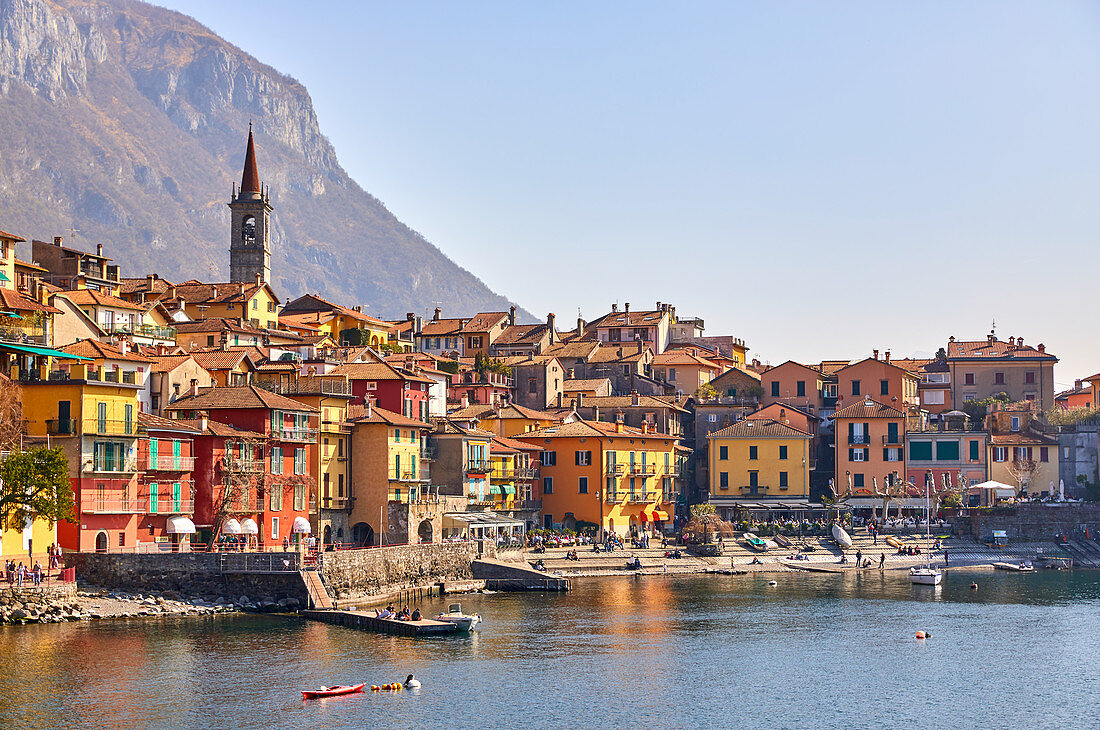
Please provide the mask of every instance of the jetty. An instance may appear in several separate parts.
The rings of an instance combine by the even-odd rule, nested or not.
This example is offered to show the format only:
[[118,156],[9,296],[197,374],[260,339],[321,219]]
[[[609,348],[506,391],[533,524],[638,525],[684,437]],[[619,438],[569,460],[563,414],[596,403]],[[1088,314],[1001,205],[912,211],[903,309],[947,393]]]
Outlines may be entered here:
[[424,618],[418,621],[402,621],[378,618],[373,611],[363,611],[352,609],[337,609],[335,610],[302,610],[299,614],[305,618],[330,624],[394,635],[417,637],[453,634],[457,632],[457,624]]

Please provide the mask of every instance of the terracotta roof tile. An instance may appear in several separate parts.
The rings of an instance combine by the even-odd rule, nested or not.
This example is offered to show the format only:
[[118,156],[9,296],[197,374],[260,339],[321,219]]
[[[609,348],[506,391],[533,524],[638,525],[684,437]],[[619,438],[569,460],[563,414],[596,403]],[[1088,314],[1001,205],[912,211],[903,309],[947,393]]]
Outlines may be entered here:
[[63,296],[71,302],[80,306],[98,306],[141,311],[141,307],[123,299],[95,290],[84,289],[80,290],[71,290],[59,292],[57,295]]
[[375,406],[371,406],[369,418],[367,415],[366,406],[362,404],[351,404],[348,408],[347,420],[356,423],[382,423],[397,427],[404,427],[424,429],[430,429],[432,424],[409,418],[403,415]]
[[499,325],[510,316],[507,312],[493,312],[489,313],[479,313],[469,320],[462,329],[462,333],[471,333],[486,332]]
[[267,391],[254,385],[217,387],[203,389],[195,396],[185,395],[168,406],[168,410],[207,410],[260,408],[315,413],[319,412],[317,408],[303,404],[281,395]]
[[44,305],[37,301],[28,297],[13,289],[0,288],[0,308],[7,311],[22,312],[39,312],[51,314],[61,314],[62,311],[52,306]]
[[899,410],[881,403],[869,398],[865,398],[835,412],[832,418],[904,418],[905,414]]
[[67,353],[78,356],[91,358],[95,360],[112,360],[143,363],[154,363],[152,359],[131,351],[124,354],[118,346],[101,342],[93,339],[85,339],[76,342],[59,349]]
[[735,423],[708,435],[709,438],[810,438],[809,434],[786,424],[781,423],[771,419],[747,419]]
[[1039,352],[1036,348],[1029,345],[1021,346],[1019,344],[997,339],[987,340],[976,341],[956,341],[948,343],[947,353],[948,359],[1008,359],[1012,358],[1058,360],[1055,356],[1046,352]]

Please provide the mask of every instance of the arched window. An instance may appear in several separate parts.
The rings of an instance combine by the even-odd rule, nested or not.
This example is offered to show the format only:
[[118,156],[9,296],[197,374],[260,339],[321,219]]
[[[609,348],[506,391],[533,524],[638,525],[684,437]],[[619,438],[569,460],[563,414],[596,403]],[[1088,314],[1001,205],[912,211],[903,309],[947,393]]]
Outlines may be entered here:
[[249,215],[244,218],[242,224],[242,242],[246,244],[251,244],[255,243],[256,233],[256,222],[254,216]]

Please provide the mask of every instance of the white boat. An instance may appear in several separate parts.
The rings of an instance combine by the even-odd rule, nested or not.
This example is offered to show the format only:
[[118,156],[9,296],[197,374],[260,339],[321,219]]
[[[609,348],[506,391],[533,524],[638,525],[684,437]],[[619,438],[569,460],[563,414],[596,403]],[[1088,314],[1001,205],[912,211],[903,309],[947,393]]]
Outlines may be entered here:
[[481,620],[480,615],[476,614],[467,615],[462,612],[460,603],[449,604],[448,612],[440,614],[436,617],[436,620],[456,624],[460,631],[471,631]]
[[993,563],[993,567],[996,569],[1017,572],[1034,572],[1034,565],[1029,561],[1021,563],[997,562]]
[[850,549],[853,545],[853,541],[846,531],[841,526],[838,522],[834,522],[831,529],[833,537],[841,548],[844,550]]
[[[909,570],[911,584],[920,585],[930,585],[935,586],[940,584],[942,580],[942,572],[936,569],[931,566],[931,550],[926,548],[925,553],[927,557],[926,566],[914,566]],[[928,490],[929,486],[926,478],[926,501],[925,510],[926,540],[930,540],[930,516],[929,495]]]

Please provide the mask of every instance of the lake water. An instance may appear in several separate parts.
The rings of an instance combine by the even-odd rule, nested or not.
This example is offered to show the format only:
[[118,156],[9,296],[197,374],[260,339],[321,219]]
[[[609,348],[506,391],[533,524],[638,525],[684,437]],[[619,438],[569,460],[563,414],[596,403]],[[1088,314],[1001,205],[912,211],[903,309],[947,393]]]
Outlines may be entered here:
[[[243,615],[9,627],[0,630],[0,727],[236,728],[609,727],[939,728],[1090,727],[1100,726],[1100,574],[1045,571],[1031,575],[951,572],[939,588],[911,586],[904,576],[783,574],[771,588],[766,577],[695,575],[577,580],[571,593],[461,596],[464,610],[481,613],[486,623],[470,636],[420,640],[383,636],[285,617]],[[303,702],[299,690],[324,684],[396,682],[412,671],[424,682],[420,690]],[[442,609],[445,600],[424,604],[425,614]],[[931,640],[915,640],[916,630],[932,632]]]

